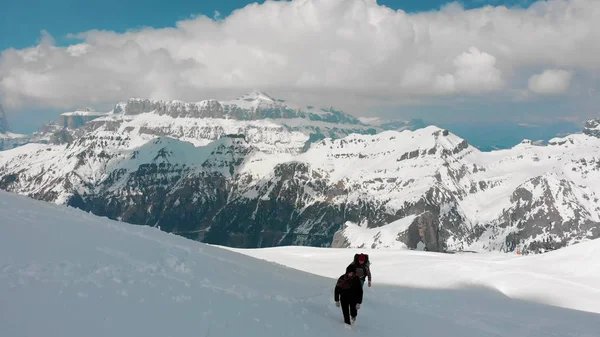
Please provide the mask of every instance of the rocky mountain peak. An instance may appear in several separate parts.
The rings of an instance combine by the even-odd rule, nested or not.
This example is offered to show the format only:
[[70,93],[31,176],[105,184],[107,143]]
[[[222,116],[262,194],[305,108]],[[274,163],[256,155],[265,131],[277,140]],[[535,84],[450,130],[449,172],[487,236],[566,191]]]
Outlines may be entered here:
[[591,119],[587,121],[583,130],[584,134],[598,138],[600,138],[600,118],[594,118],[596,119]]
[[241,96],[240,99],[248,101],[252,101],[259,100],[274,102],[276,101],[276,99],[266,93],[263,92],[256,89],[252,91]]

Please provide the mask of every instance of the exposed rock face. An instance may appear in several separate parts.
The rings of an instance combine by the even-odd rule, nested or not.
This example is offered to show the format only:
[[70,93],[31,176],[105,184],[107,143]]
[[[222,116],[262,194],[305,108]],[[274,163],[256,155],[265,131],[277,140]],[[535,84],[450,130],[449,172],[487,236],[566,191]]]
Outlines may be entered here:
[[344,235],[343,230],[344,230],[346,226],[344,225],[341,229],[335,232],[332,239],[331,246],[333,248],[346,248],[351,247],[351,244],[348,239],[347,236]]
[[60,123],[63,128],[74,129],[79,128],[83,126],[88,122],[107,115],[107,113],[100,113],[96,112],[92,109],[88,108],[84,108],[78,110],[74,112],[69,112],[61,114],[60,119]]
[[144,99],[131,99],[124,104],[118,105],[115,109],[115,113],[123,113],[127,115],[135,115],[150,112],[160,115],[167,115],[174,118],[228,118],[239,120],[282,119],[294,119],[298,118],[339,124],[363,124],[353,116],[331,108],[323,109],[316,109],[310,106],[302,108],[289,106],[283,102],[275,99],[264,93],[258,92],[253,92],[231,101],[207,100],[195,103],[189,103],[177,101],[159,101]]
[[440,229],[439,216],[431,212],[425,212],[415,218],[415,219],[407,231],[398,236],[399,241],[404,242],[410,249],[417,249],[419,243],[423,243],[426,250],[440,252],[445,250],[444,247],[445,242],[440,242]]
[[[511,197],[512,206],[503,212],[498,224],[497,233],[503,232],[507,233],[503,249],[511,251],[519,248],[525,253],[532,252],[536,253],[561,248],[586,236],[593,237],[600,237],[600,227],[598,221],[593,221],[600,212],[600,203],[596,196],[592,201],[588,195],[581,195],[592,202],[589,207],[579,202],[581,190],[570,181],[559,178],[552,174],[548,174],[543,176],[535,177],[522,185],[514,191]],[[532,240],[537,237],[544,237],[544,240]]]
[[73,140],[71,133],[67,130],[62,129],[55,132],[50,136],[50,138],[49,142],[52,144],[58,145],[67,143],[71,143]]
[[585,128],[583,129],[583,133],[594,137],[600,138],[600,118],[596,119],[588,120],[585,125]]

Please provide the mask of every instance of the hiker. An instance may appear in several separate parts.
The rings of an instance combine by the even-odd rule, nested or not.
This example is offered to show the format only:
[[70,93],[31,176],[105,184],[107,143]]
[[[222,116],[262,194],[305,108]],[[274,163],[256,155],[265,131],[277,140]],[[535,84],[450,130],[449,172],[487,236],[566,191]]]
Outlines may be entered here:
[[356,274],[356,269],[353,265],[349,265],[346,269],[346,273],[340,276],[336,284],[334,291],[334,299],[338,308],[341,305],[344,321],[348,327],[356,321],[357,312],[360,308],[360,304],[362,303],[363,291],[360,280]]
[[361,282],[361,286],[364,286],[365,279],[368,279],[368,287],[371,287],[371,278],[370,263],[368,258],[368,254],[359,253],[361,254],[355,254],[354,261],[349,265],[354,265],[356,268],[356,275],[360,278]]

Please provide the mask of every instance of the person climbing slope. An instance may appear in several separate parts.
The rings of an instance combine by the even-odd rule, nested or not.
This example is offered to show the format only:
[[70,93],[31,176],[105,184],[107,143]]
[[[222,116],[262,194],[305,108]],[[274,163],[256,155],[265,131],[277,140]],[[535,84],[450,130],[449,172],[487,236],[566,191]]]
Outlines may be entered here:
[[341,307],[345,324],[349,326],[356,321],[357,314],[363,297],[363,289],[360,280],[356,274],[356,267],[350,264],[346,269],[346,273],[340,276],[337,281],[334,291],[334,299],[337,307]]
[[354,261],[349,265],[354,265],[356,268],[356,275],[360,278],[361,282],[361,286],[364,286],[365,279],[368,279],[368,287],[371,287],[371,278],[370,263],[367,254],[359,253],[361,254],[355,254]]

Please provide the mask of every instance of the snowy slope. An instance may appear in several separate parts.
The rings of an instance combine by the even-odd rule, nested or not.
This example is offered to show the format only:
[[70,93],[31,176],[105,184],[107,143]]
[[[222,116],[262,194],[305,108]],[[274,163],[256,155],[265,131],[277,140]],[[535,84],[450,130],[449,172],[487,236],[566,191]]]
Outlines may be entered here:
[[407,245],[396,239],[397,235],[409,229],[416,216],[412,215],[400,219],[381,227],[367,228],[351,222],[346,222],[341,233],[348,242],[350,247],[359,247],[364,245],[368,247],[373,245],[379,248],[407,248]]
[[[600,325],[597,314],[511,299],[492,290],[466,285],[457,289],[448,281],[458,268],[467,272],[475,266],[487,264],[489,274],[498,271],[497,278],[510,281],[496,255],[478,255],[479,262],[456,255],[421,255],[417,253],[388,251],[374,252],[374,287],[367,288],[357,324],[351,333],[342,326],[340,310],[333,305],[333,279],[341,274],[353,251],[310,248],[294,252],[285,249],[252,251],[291,266],[303,259],[307,270],[317,274],[327,269],[330,277],[319,276],[186,239],[144,226],[138,227],[101,218],[79,211],[0,192],[0,217],[9,221],[0,222],[0,323],[4,335],[13,337],[28,336],[262,336],[346,336],[350,333],[373,336],[437,336],[442,335],[472,337],[497,336],[596,336]],[[410,265],[411,260],[415,265],[430,261],[426,272],[438,272],[428,283],[437,282],[438,287],[385,285],[381,282],[399,274],[409,279],[407,273],[391,272],[393,267]],[[563,254],[536,261],[540,270],[558,260],[567,261],[586,269],[585,261]],[[560,288],[560,275],[554,274],[540,291],[554,295]],[[570,294],[585,294],[597,299],[597,288],[564,288]],[[572,296],[566,306],[584,307],[579,301],[582,296]],[[443,258],[447,267],[434,263]],[[588,275],[598,277],[595,271]]]
[[[600,139],[579,134],[556,140],[549,146],[540,146],[524,143],[508,150],[482,152],[468,144],[461,138],[451,133],[441,136],[442,130],[432,125],[422,129],[402,132],[386,131],[373,136],[365,135],[353,135],[337,140],[325,140],[314,145],[312,149],[298,158],[328,172],[332,181],[340,180],[362,185],[370,190],[369,197],[393,199],[387,204],[393,208],[401,207],[405,202],[417,199],[434,184],[441,184],[445,188],[461,196],[461,203],[469,219],[478,222],[492,221],[500,215],[503,207],[510,205],[509,197],[515,189],[535,177],[547,175],[557,175],[584,187],[588,194],[600,193],[599,171],[581,168],[581,160],[585,158],[595,165],[600,147]],[[594,212],[598,210],[592,200],[581,201],[586,209]],[[566,208],[561,210],[563,216],[570,217]],[[598,221],[597,212],[593,219]]]
[[412,251],[401,249],[344,249],[301,247],[283,247],[252,249],[223,248],[250,256],[285,265],[290,267],[326,277],[335,277],[337,270],[331,266],[344,266],[351,262],[353,253],[360,252],[369,254],[374,289],[387,285],[410,288],[441,289],[458,289],[466,287],[480,287],[497,291],[511,298],[536,302],[561,307],[592,312],[600,314],[600,286],[598,282],[600,275],[600,261],[596,258],[600,252],[600,240],[596,239],[544,254],[523,256],[514,254],[484,253],[443,254]]
[[[327,173],[331,181],[359,185],[363,188],[356,194],[347,196],[349,198],[376,198],[380,200],[388,200],[386,207],[396,209],[408,201],[418,200],[436,181],[435,175],[442,169],[440,166],[445,163],[459,162],[456,160],[470,153],[479,151],[454,134],[442,135],[443,130],[434,126],[430,126],[416,131],[386,131],[373,136],[354,134],[339,140],[327,139],[315,144],[309,151],[299,156],[299,160],[307,162],[313,167],[321,169]],[[457,156],[447,156],[454,151]],[[452,188],[452,180],[446,183]],[[363,194],[368,190],[368,196]]]

